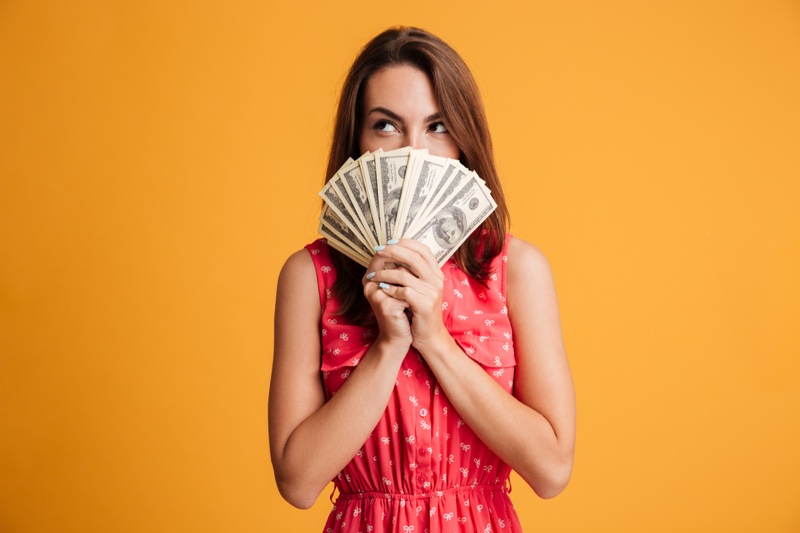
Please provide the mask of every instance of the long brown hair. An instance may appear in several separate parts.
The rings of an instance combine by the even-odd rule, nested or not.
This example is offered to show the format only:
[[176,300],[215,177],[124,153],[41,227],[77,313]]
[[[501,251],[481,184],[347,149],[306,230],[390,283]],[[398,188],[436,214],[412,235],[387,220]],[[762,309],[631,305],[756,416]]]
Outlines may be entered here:
[[[490,274],[490,264],[493,258],[501,252],[509,224],[509,216],[502,189],[495,166],[491,139],[481,97],[473,76],[462,59],[450,46],[429,32],[414,27],[399,27],[389,29],[373,38],[362,50],[354,62],[345,80],[338,106],[333,132],[333,138],[326,175],[326,183],[350,157],[359,158],[359,137],[361,130],[364,87],[372,74],[385,67],[395,65],[410,65],[426,73],[430,80],[447,128],[459,148],[461,163],[473,170],[485,181],[498,207],[453,255],[458,266],[476,280],[485,281]],[[332,249],[337,276],[333,289],[341,302],[340,313],[355,323],[370,322],[371,309],[363,293],[361,281],[365,268]]]

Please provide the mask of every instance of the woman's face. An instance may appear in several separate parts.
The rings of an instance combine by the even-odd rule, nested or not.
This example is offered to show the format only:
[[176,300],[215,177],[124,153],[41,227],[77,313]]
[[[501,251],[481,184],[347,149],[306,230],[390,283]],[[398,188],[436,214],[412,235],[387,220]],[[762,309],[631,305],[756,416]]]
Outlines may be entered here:
[[362,124],[359,139],[360,153],[375,151],[380,148],[387,151],[408,146],[418,149],[426,149],[433,155],[455,159],[459,158],[459,150],[440,114],[438,102],[434,94],[432,86],[426,74],[417,68],[409,65],[393,65],[378,70],[368,80],[364,90],[363,107],[360,111]]

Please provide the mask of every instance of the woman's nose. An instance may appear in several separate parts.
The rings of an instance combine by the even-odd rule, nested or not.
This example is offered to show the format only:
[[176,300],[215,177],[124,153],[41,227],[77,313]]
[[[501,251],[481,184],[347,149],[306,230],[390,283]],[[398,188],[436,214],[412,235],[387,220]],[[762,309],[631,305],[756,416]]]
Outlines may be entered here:
[[406,136],[406,145],[410,146],[414,149],[422,149],[427,148],[426,138],[424,132],[409,132]]

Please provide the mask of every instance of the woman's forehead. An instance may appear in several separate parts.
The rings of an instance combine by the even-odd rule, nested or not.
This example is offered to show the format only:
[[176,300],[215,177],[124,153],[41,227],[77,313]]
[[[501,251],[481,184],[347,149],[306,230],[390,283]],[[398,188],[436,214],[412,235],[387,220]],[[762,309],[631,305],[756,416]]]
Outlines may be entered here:
[[439,106],[430,81],[426,73],[416,67],[408,65],[391,65],[378,70],[367,80],[364,92],[364,112],[368,113],[379,108],[390,111],[400,116],[404,120],[428,117],[439,113]]

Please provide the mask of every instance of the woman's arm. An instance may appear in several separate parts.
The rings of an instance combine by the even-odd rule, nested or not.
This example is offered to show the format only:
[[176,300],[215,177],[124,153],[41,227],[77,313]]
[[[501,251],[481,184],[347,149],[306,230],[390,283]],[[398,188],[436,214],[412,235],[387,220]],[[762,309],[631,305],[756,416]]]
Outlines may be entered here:
[[513,330],[516,359],[516,397],[508,394],[476,363],[463,352],[445,329],[441,321],[441,285],[427,270],[431,259],[414,244],[401,241],[402,246],[390,247],[380,253],[395,261],[407,264],[416,275],[387,272],[376,274],[375,279],[397,285],[386,292],[409,302],[413,313],[414,345],[423,356],[458,413],[482,441],[517,472],[542,498],[554,497],[566,487],[572,471],[575,437],[575,401],[573,383],[563,344],[554,284],[548,262],[537,248],[518,239],[513,239],[509,245],[507,266],[506,299]]
[[[378,422],[386,406],[408,346],[379,336],[334,397],[326,403],[320,372],[321,349],[320,340],[320,301],[313,261],[306,250],[300,250],[288,259],[280,274],[276,298],[274,356],[269,399],[269,432],[271,457],[278,487],[284,498],[295,507],[309,508],[324,488],[356,454]],[[402,305],[394,303],[404,320]]]

